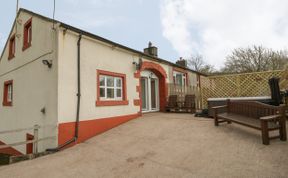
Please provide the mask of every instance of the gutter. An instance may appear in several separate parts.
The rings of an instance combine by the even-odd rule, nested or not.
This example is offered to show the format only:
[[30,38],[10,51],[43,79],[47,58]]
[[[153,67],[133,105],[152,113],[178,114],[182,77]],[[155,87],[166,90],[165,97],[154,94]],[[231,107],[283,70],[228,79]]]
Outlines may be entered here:
[[51,152],[55,152],[59,151],[63,148],[73,143],[77,142],[79,135],[79,120],[80,110],[81,92],[81,64],[80,60],[81,44],[82,34],[79,34],[78,40],[77,43],[77,108],[76,117],[75,128],[74,137],[63,144],[58,146],[59,147],[48,149],[46,149],[46,151]]

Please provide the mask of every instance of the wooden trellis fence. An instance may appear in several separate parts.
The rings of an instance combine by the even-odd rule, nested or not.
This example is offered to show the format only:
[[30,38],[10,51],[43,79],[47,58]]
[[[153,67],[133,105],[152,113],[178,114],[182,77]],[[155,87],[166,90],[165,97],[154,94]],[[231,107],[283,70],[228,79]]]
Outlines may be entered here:
[[259,72],[242,74],[224,75],[204,77],[201,78],[201,96],[203,108],[207,108],[207,98],[230,97],[238,97],[261,96],[270,96],[270,90],[268,80],[273,77],[280,77],[280,89],[288,89],[288,71],[280,70],[275,71]]

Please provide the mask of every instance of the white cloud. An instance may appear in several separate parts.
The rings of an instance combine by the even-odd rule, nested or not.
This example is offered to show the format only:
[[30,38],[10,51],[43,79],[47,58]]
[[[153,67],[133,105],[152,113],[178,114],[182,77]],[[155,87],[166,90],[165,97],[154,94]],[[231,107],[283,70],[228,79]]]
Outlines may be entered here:
[[230,53],[232,49],[239,47],[246,47],[254,44],[276,49],[280,49],[287,48],[288,32],[288,1],[284,0],[241,0],[236,1],[226,0],[161,0],[161,18],[164,37],[168,39],[180,56],[186,57],[198,53],[203,55],[207,62],[218,67],[222,65],[226,55]]

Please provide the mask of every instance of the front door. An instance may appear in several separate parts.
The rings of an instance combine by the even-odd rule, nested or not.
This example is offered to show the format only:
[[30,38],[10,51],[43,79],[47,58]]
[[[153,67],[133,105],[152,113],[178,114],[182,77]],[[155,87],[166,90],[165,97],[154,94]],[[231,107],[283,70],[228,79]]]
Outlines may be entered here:
[[142,72],[141,73],[141,90],[142,108],[142,112],[146,112],[159,111],[159,81],[157,77],[153,72],[148,71],[144,71]]

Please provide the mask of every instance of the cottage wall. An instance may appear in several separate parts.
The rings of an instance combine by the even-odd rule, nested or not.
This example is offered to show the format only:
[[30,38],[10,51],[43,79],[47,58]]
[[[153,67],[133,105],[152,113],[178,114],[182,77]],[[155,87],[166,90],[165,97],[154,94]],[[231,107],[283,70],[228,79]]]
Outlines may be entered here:
[[[0,131],[8,130],[12,130],[32,127],[36,124],[43,126],[52,125],[57,126],[57,64],[55,56],[56,52],[55,43],[56,45],[56,33],[51,29],[52,24],[42,20],[37,17],[22,11],[19,15],[17,25],[17,32],[15,25],[14,25],[7,44],[3,51],[3,55],[0,62],[0,98],[1,102],[0,107]],[[16,133],[2,134],[1,133],[0,138],[1,143],[4,144],[26,141],[26,133],[33,134],[33,130],[30,130]],[[23,51],[23,30],[25,22],[32,18],[32,43],[30,47]],[[13,80],[13,101],[12,106],[4,106],[2,102],[4,92],[4,81]],[[9,60],[8,61],[9,49],[9,39],[14,33],[15,35],[16,44],[15,57]],[[40,128],[39,137],[41,138],[49,136],[57,136],[57,128]],[[44,141],[39,143],[39,151],[44,151],[45,147],[55,147],[57,138],[53,140]],[[53,60],[53,67],[50,69],[46,66],[42,64],[42,60]],[[26,145],[21,145],[14,148],[21,153],[26,153]],[[40,110],[45,107],[46,114],[42,114]]]

